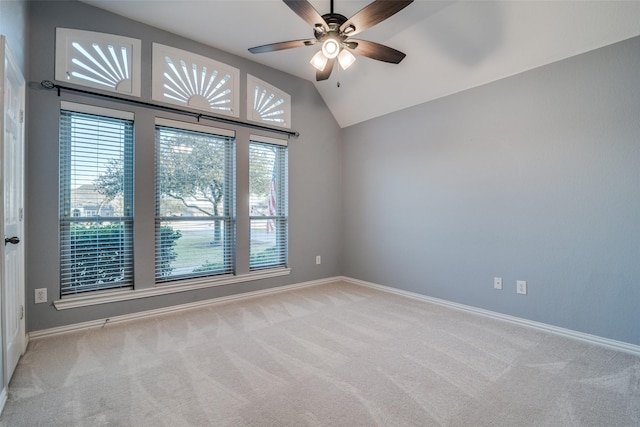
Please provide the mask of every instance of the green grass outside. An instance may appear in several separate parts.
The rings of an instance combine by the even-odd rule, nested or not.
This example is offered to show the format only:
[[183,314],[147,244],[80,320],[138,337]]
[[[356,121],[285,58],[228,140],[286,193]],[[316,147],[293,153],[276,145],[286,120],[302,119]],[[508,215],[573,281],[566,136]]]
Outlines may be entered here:
[[[214,230],[212,228],[207,230],[181,229],[182,236],[176,240],[176,244],[174,248],[177,254],[176,258],[171,265],[174,269],[197,267],[209,262],[221,262],[223,257],[223,249],[221,245],[214,245]],[[264,226],[261,227],[252,227],[251,232],[253,240],[253,248],[255,252],[259,252],[274,246],[272,242],[274,233],[267,234]]]

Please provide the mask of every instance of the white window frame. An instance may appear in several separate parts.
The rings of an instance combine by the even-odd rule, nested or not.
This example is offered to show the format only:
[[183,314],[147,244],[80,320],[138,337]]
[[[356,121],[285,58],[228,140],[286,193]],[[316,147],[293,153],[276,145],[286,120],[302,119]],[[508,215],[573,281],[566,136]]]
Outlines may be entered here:
[[235,180],[236,169],[235,160],[235,131],[231,130],[160,118],[156,118],[155,125],[156,133],[156,173],[161,170],[158,160],[159,147],[160,141],[157,140],[157,131],[159,127],[173,129],[177,131],[195,132],[218,138],[232,138],[231,142],[225,143],[225,158],[224,195],[225,193],[223,212],[217,217],[211,217],[189,216],[188,223],[200,222],[205,223],[213,221],[223,221],[221,232],[223,236],[223,266],[222,271],[216,271],[196,273],[192,272],[180,274],[173,274],[163,277],[158,271],[158,264],[164,261],[158,258],[161,244],[159,240],[159,230],[162,225],[173,222],[180,223],[186,218],[166,217],[160,216],[158,210],[159,206],[158,193],[159,183],[157,175],[155,184],[156,210],[155,218],[156,226],[155,245],[156,249],[155,262],[156,267],[155,278],[156,284],[161,285],[165,283],[225,275],[235,274],[235,249],[236,245],[235,222],[235,199],[236,195]]
[[[288,151],[287,153],[288,144],[287,140],[259,135],[250,135],[249,144],[249,160],[251,155],[251,145],[255,143],[267,146],[284,147],[285,149],[284,153],[276,153],[276,156],[285,155],[284,159],[275,159],[277,166],[279,163],[278,176],[273,178],[275,182],[272,181],[270,191],[274,191],[274,186],[276,187],[275,198],[274,214],[262,215],[249,215],[249,221],[250,241],[249,248],[250,266],[249,264],[250,271],[256,271],[283,268],[287,268],[288,264],[288,227],[289,223],[288,212]],[[253,240],[251,236],[253,228],[251,225],[252,221],[264,221],[267,220],[267,230],[272,229],[277,243],[275,247],[278,251],[278,257],[275,259],[276,263],[264,263],[257,262],[254,264],[251,259],[252,255],[252,244]],[[271,194],[269,196],[269,205],[271,205]],[[249,168],[251,168],[251,163],[249,162]],[[268,223],[272,223],[270,228]]]
[[[60,190],[59,225],[60,247],[61,252],[59,257],[60,265],[60,290],[61,298],[74,298],[78,295],[109,293],[116,291],[132,289],[134,285],[133,271],[135,266],[133,250],[134,205],[134,173],[133,169],[134,155],[134,135],[132,126],[131,131],[131,140],[124,142],[132,145],[128,148],[123,147],[124,150],[130,151],[131,173],[128,193],[124,195],[124,200],[126,213],[121,217],[110,216],[102,218],[106,221],[122,222],[125,230],[128,230],[128,248],[129,252],[127,256],[129,268],[125,274],[125,280],[122,285],[115,284],[103,286],[96,285],[94,290],[90,285],[74,292],[69,291],[63,294],[63,286],[65,270],[64,264],[71,263],[71,258],[65,258],[64,253],[71,248],[65,246],[66,238],[63,228],[77,222],[91,222],[88,218],[76,215],[75,209],[71,210],[71,201],[67,197],[71,189],[63,189],[63,185],[66,185],[65,178],[71,172],[72,164],[63,166],[62,150],[70,150],[71,147],[62,146],[68,142],[62,140],[64,135],[60,135]],[[115,119],[134,122],[134,113],[121,110],[116,110],[62,101],[60,111],[98,116],[110,119]]]

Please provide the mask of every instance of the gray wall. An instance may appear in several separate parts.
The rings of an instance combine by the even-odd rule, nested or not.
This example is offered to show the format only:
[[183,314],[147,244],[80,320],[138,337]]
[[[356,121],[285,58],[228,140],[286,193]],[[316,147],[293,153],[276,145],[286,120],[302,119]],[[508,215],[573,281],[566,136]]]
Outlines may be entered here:
[[[28,118],[28,153],[27,292],[27,329],[31,331],[177,304],[334,276],[341,273],[340,233],[341,215],[341,131],[313,85],[309,82],[232,55],[124,18],[79,2],[44,2],[30,2],[31,36],[29,50],[31,64],[29,100],[31,106]],[[60,100],[68,100],[122,109],[123,104],[111,103],[99,99],[65,93],[59,98],[55,92],[39,88],[40,81],[54,79],[55,27],[62,27],[102,32],[142,39],[143,80],[142,99],[151,101],[151,43],[156,42],[197,53],[241,69],[241,105],[243,118],[246,104],[246,73],[252,74],[292,95],[292,127],[301,134],[300,138],[291,140],[289,146],[289,262],[293,272],[288,276],[104,305],[58,311],[50,304],[33,304],[33,289],[46,287],[51,300],[59,297],[58,238],[58,128]],[[136,192],[147,201],[152,200],[153,168],[153,130],[154,110],[126,107],[136,113]],[[140,228],[153,224],[153,209],[137,206],[134,219]],[[248,235],[248,208],[238,203],[238,234]],[[153,239],[149,241],[136,240],[136,254],[153,257]],[[247,161],[238,155],[238,186],[247,185]],[[249,129],[243,128],[238,131],[238,153],[247,153]],[[152,281],[137,281],[136,287],[152,287]],[[322,265],[315,265],[315,255],[322,255]],[[136,271],[136,277],[145,276],[144,272]]]
[[[638,37],[506,79],[347,128],[344,132],[343,165],[343,275],[515,316],[640,345],[640,45]],[[528,280],[528,296],[516,295],[515,280]],[[504,290],[493,290],[493,276],[504,277]]]
[[0,0],[0,34],[5,36],[10,49],[19,68],[26,77],[27,73],[26,54],[27,50],[28,32],[27,26],[28,4],[26,0]]

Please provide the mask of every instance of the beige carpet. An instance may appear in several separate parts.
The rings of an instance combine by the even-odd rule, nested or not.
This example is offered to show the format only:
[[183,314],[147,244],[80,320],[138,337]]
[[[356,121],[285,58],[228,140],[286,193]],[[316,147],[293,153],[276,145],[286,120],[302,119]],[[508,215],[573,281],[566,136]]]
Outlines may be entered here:
[[345,283],[312,287],[133,322],[33,341],[19,364],[9,388],[9,399],[0,420],[0,426],[462,426],[640,426],[640,358],[516,325]]

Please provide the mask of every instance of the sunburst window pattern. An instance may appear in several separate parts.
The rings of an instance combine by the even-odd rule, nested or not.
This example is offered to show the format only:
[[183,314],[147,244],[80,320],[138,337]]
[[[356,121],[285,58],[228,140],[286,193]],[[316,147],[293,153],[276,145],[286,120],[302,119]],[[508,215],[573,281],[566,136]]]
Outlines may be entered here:
[[138,96],[140,95],[139,75],[140,53],[140,40],[113,35],[84,31],[58,28],[56,35],[57,50],[56,55],[56,79],[114,92],[118,92]]
[[290,119],[290,95],[253,76],[248,75],[247,82],[248,86],[247,91],[248,98],[247,102],[248,108],[247,115],[249,120],[260,122],[286,128],[291,128]]
[[185,51],[154,43],[153,48],[153,99],[160,101],[187,106],[201,110],[238,117],[238,92],[239,70],[208,58]]

